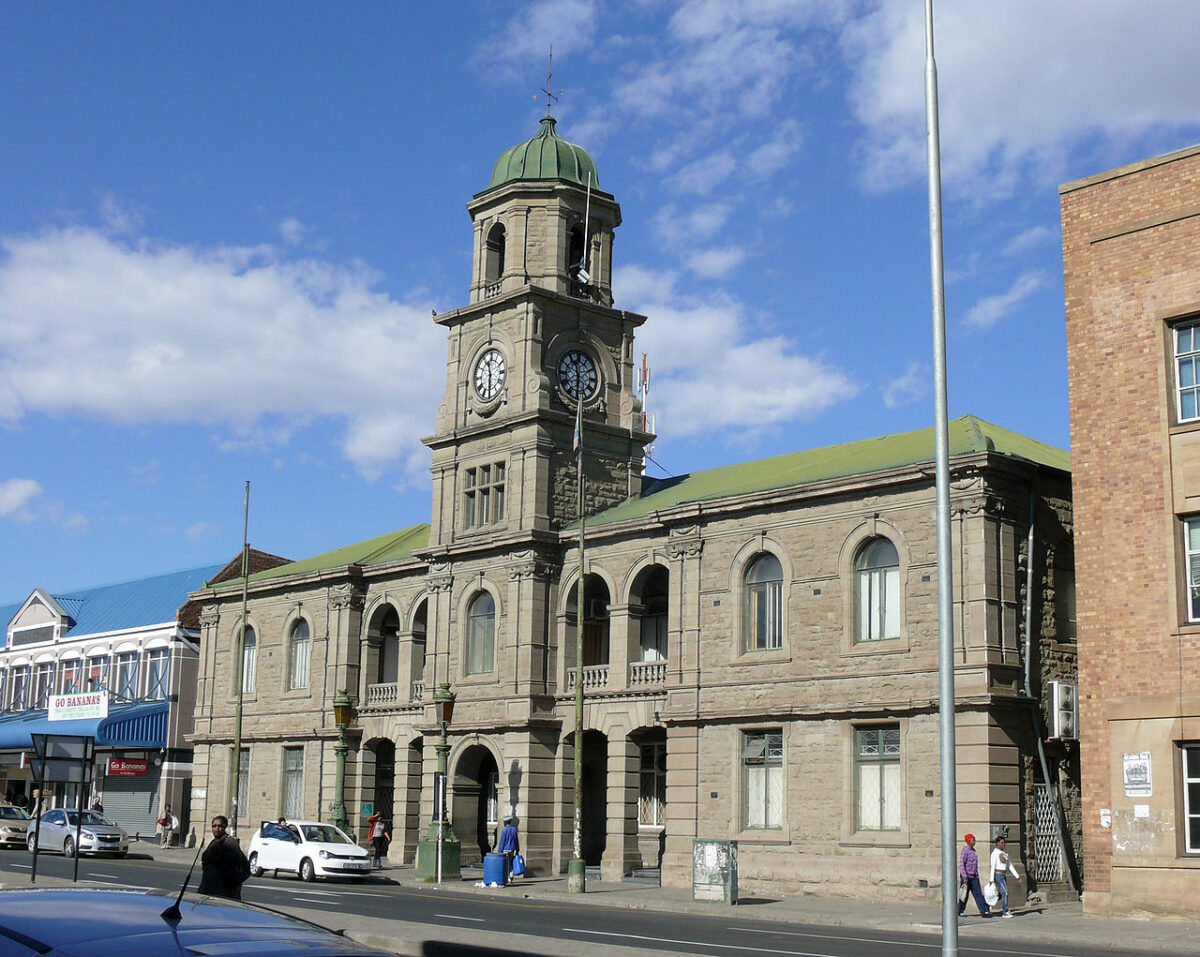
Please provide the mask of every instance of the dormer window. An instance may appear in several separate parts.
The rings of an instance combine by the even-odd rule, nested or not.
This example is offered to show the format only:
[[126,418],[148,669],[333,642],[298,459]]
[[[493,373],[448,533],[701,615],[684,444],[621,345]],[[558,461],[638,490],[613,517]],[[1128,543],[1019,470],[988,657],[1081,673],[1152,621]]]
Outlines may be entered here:
[[54,642],[62,636],[73,624],[63,607],[51,596],[41,589],[35,589],[9,624],[7,635],[7,647],[15,647]]

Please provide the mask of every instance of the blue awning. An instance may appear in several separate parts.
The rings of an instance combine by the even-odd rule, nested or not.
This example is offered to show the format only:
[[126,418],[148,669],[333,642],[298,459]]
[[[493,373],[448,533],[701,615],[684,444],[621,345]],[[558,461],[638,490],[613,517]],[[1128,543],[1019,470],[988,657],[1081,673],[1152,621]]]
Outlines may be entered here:
[[50,722],[46,712],[42,711],[0,717],[0,750],[26,750],[32,747],[31,733],[93,736],[97,746],[108,746],[142,748],[163,748],[166,744],[167,720],[169,704],[164,701],[112,706],[108,718],[79,719]]

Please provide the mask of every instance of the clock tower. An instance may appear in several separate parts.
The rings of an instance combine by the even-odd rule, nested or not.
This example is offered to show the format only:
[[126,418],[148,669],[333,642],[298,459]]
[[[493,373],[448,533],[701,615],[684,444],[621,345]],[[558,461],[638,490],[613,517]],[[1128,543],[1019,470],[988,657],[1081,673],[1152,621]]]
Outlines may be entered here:
[[614,308],[611,284],[614,229],[622,222],[615,197],[602,190],[591,155],[558,136],[554,117],[544,117],[536,136],[505,151],[496,163],[489,186],[467,205],[473,226],[473,266],[468,305],[434,317],[448,332],[447,380],[433,435],[423,441],[432,449],[433,495],[429,551],[451,552],[538,539],[555,541],[557,529],[578,519],[573,441],[577,404],[582,400],[586,512],[617,504],[639,491],[646,442],[634,382],[634,332],[646,317]]

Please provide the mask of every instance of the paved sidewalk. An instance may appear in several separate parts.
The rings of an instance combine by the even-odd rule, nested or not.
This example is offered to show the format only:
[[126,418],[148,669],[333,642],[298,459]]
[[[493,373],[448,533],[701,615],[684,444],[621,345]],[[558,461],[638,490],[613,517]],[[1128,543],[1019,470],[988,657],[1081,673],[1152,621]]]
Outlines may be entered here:
[[[589,882],[586,895],[568,893],[565,877],[519,879],[505,888],[478,887],[473,879],[436,886],[418,880],[412,867],[390,866],[374,873],[407,889],[426,892],[433,898],[445,892],[478,894],[490,898],[619,909],[641,909],[678,914],[732,916],[745,921],[772,921],[941,935],[940,904],[927,902],[909,904],[818,897],[811,895],[782,898],[744,897],[738,906],[692,900],[690,890],[629,883]],[[1108,946],[1129,953],[1196,953],[1200,948],[1200,922],[1115,919],[1084,915],[1078,902],[1014,908],[1014,919],[982,918],[972,911],[958,921],[961,944],[1006,946],[1042,944]],[[372,920],[370,933],[365,933],[360,920],[348,918],[343,928],[349,937],[404,955],[419,955],[429,927],[409,922]],[[505,935],[501,947],[514,953],[581,955],[611,953],[612,947]],[[438,927],[437,940],[466,946],[495,947],[498,941],[492,931]],[[186,865],[190,864],[196,849],[162,849],[142,842],[130,854]],[[629,957],[662,952],[621,949]],[[319,914],[316,920],[329,924],[332,915]]]

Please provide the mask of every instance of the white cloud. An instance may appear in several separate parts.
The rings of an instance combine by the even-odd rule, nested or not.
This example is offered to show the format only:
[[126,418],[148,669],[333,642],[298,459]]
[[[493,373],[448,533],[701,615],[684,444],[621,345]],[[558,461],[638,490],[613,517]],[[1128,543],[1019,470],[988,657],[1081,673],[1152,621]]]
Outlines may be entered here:
[[1037,269],[1020,276],[1006,292],[981,299],[967,312],[964,321],[965,325],[984,330],[989,329],[1002,319],[1009,315],[1023,301],[1046,284],[1046,275]]
[[659,237],[671,243],[682,245],[689,245],[709,239],[721,229],[729,219],[732,207],[726,203],[712,203],[701,205],[688,204],[684,208],[671,204],[661,207],[654,218],[654,228]]
[[116,234],[125,234],[134,232],[142,226],[143,220],[142,214],[126,201],[109,191],[101,195],[98,206],[98,211],[108,230]]
[[929,393],[928,377],[919,363],[914,361],[908,364],[904,373],[885,384],[880,391],[884,403],[887,408],[894,408],[917,401]]
[[736,164],[732,155],[726,151],[720,151],[685,165],[678,173],[669,178],[668,182],[676,191],[706,195],[735,171]]
[[294,217],[287,217],[280,222],[279,227],[280,236],[288,246],[297,246],[304,242],[305,236],[313,230]]
[[[532,62],[541,62],[547,57],[552,44],[556,55],[562,56],[590,48],[598,39],[596,30],[597,10],[594,0],[538,0],[528,4],[509,20],[498,34],[488,38],[478,49],[474,60],[481,65],[503,64],[510,70],[518,63],[523,70]],[[555,93],[560,85],[556,80]]]
[[401,304],[375,289],[371,273],[311,259],[286,259],[273,247],[203,249],[142,239],[121,241],[92,229],[71,226],[32,236],[0,236],[0,422],[16,422],[30,414],[71,415],[117,423],[196,423],[213,427],[221,441],[282,444],[299,428],[321,417],[343,422],[342,452],[364,475],[373,476],[398,464],[413,468],[412,448],[430,426],[429,398],[443,388],[444,332],[429,320],[430,304]]
[[743,262],[747,254],[741,246],[731,245],[701,250],[688,256],[686,261],[689,269],[701,276],[708,278],[723,278],[727,276]]
[[[848,375],[822,358],[799,353],[794,342],[781,335],[756,336],[739,301],[724,292],[703,298],[676,291],[677,274],[638,267],[619,268],[615,283],[636,310],[653,317],[639,332],[639,348],[647,352],[654,371],[654,385],[648,405],[657,416],[659,432],[665,436],[688,436],[706,433],[734,438],[752,437],[790,422],[811,418],[859,391]],[[704,416],[695,415],[699,395],[703,396]]]
[[1044,225],[1038,225],[1025,230],[1010,240],[1004,247],[1004,253],[1009,256],[1017,256],[1044,244],[1052,242],[1057,238],[1050,228]]
[[[987,196],[1009,195],[1027,175],[1041,183],[1062,177],[1067,150],[1080,145],[1114,143],[1152,129],[1200,125],[1200,101],[1195,96],[1194,46],[1200,31],[1200,4],[1097,3],[1093,0],[1007,0],[1003,4],[960,0],[938,4],[935,21],[943,175],[948,185]],[[879,3],[872,12],[849,25],[842,35],[843,51],[854,76],[851,99],[855,114],[865,127],[865,180],[882,189],[922,178],[925,170],[923,5],[916,3]]]
[[33,518],[30,509],[33,502],[43,494],[43,488],[36,480],[23,478],[14,478],[0,481],[0,516],[25,521]]
[[185,531],[185,535],[192,540],[197,540],[210,537],[217,532],[216,526],[212,523],[206,520],[200,520],[190,525]]

